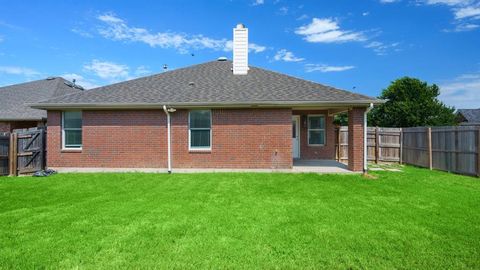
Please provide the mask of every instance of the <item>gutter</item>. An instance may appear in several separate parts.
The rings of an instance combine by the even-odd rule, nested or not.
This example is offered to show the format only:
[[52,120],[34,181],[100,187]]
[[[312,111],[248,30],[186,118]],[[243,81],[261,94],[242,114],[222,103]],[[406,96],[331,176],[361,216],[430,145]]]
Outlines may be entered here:
[[364,115],[364,149],[363,153],[364,155],[363,159],[364,166],[363,171],[364,169],[364,173],[366,173],[368,169],[367,156],[368,147],[367,146],[367,134],[368,136],[367,127],[368,129],[367,123],[367,119],[368,119],[367,115],[369,111],[373,108],[373,103],[370,103],[369,107],[365,110]]
[[[300,107],[312,107],[319,106],[342,107],[367,107],[371,104],[381,104],[386,102],[385,100],[375,99],[377,100],[370,99],[366,100],[336,101],[315,102],[307,101],[275,101],[249,102],[183,102],[166,104],[165,106],[170,106],[182,109],[195,108],[250,108],[255,107],[264,108],[281,107],[279,108]],[[36,109],[105,109],[162,109],[164,105],[156,103],[98,103],[94,104],[90,103],[35,103],[26,105]]]
[[172,173],[171,158],[171,122],[170,113],[176,111],[176,109],[170,108],[168,108],[168,110],[166,105],[163,105],[163,109],[167,117],[167,142],[168,148],[167,152],[168,172],[170,174]]

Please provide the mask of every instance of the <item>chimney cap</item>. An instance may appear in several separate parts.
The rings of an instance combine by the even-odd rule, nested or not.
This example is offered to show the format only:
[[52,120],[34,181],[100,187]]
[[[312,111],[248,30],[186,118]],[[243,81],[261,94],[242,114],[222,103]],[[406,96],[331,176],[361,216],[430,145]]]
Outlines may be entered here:
[[245,25],[242,23],[238,23],[236,26],[237,29],[241,29],[245,28]]

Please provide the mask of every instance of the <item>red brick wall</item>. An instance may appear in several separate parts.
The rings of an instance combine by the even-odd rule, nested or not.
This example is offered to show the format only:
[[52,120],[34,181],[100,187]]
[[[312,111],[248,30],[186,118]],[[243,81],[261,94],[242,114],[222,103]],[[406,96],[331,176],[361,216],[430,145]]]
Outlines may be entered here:
[[363,167],[364,155],[364,116],[365,108],[354,108],[348,111],[348,117],[349,126],[348,133],[348,145],[349,143],[348,154],[349,159],[348,162],[348,168],[353,171],[362,171],[364,166]]
[[[212,150],[208,152],[193,152],[188,150],[188,110],[179,110],[172,114],[172,168],[288,168],[292,167],[291,148],[291,117],[292,113],[290,109],[256,109],[226,110],[212,110]],[[148,110],[144,111],[83,111],[83,148],[81,152],[66,152],[61,150],[61,111],[48,111],[48,167],[55,167],[162,168],[167,166],[166,156],[167,152],[166,119],[163,110]]]
[[[300,115],[300,159],[335,159],[335,127],[333,124],[333,117],[328,116],[328,111],[324,110],[309,110],[307,111],[293,111],[293,115]],[[308,129],[307,116],[310,114],[323,114],[325,117],[325,145],[321,146],[308,146]]]

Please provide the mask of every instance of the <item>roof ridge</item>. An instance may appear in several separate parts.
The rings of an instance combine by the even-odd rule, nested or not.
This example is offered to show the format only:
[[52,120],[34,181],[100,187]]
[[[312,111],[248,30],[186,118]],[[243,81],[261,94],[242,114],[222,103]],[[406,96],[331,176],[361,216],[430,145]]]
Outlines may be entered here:
[[[54,96],[50,97],[46,99],[43,99],[36,102],[38,103],[49,100],[55,98],[59,96],[68,96],[81,93],[84,92],[88,91],[87,90],[83,90],[77,89],[79,91],[75,92],[69,93],[61,95],[57,95],[56,92],[59,90],[58,83],[60,83],[60,79],[57,83],[55,90]],[[58,78],[63,80],[62,83],[64,83],[64,81],[68,81],[62,77],[58,77],[54,79],[56,79]],[[77,88],[71,87],[72,89],[76,89]],[[66,85],[64,85],[68,87],[70,86]]]
[[57,96],[57,92],[58,92],[60,87],[59,83],[61,82],[63,83],[65,79],[64,79],[61,77],[57,77],[53,80],[57,80],[56,81],[55,89],[53,94],[55,95],[53,96]]
[[13,84],[2,86],[0,86],[0,90],[2,88],[6,88],[16,86],[20,86],[22,85],[35,83],[43,81],[47,81],[48,76],[47,78],[46,78],[35,80],[24,82]]

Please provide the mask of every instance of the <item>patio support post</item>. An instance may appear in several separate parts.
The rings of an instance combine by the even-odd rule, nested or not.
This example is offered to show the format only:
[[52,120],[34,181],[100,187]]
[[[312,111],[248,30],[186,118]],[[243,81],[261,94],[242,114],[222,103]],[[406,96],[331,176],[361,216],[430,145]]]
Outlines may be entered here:
[[349,110],[348,115],[348,169],[352,171],[359,172],[364,171],[364,163],[365,153],[364,149],[365,141],[365,107],[354,107]]

